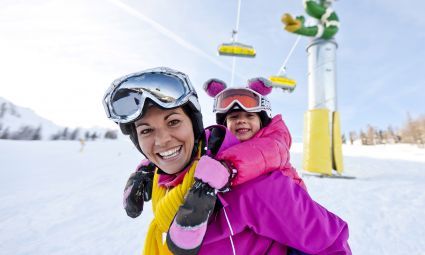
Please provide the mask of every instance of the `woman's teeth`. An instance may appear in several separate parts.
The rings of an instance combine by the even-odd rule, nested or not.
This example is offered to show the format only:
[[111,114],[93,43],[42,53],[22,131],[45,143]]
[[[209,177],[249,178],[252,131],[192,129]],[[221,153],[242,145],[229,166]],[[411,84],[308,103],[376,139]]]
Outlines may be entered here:
[[170,150],[158,153],[163,159],[168,159],[174,157],[178,155],[182,146],[177,146],[179,147],[176,147]]

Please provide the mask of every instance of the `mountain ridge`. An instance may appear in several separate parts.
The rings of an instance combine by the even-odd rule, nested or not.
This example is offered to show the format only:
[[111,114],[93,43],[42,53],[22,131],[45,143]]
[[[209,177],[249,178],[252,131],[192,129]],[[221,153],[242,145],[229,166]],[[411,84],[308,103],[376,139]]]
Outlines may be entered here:
[[39,115],[33,110],[30,108],[17,105],[10,101],[0,96],[0,138],[3,139],[26,140],[61,140],[90,139],[103,138],[108,133],[107,138],[116,138],[116,130],[112,130],[104,128],[83,128],[79,127],[75,128],[71,128],[59,125]]

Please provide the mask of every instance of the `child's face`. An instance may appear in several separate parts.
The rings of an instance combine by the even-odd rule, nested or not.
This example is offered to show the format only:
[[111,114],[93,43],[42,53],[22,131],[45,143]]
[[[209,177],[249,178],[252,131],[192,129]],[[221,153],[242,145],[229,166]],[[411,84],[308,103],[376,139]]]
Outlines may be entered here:
[[227,128],[236,136],[238,140],[242,141],[246,141],[252,137],[260,130],[261,126],[261,121],[259,116],[257,113],[253,113],[242,111],[234,111],[226,115],[226,120]]

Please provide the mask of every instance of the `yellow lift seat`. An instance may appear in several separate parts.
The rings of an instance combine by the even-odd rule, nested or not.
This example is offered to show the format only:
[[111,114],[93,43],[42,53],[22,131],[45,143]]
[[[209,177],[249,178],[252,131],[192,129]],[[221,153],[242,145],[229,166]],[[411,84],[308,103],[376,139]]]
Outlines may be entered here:
[[221,44],[218,48],[218,51],[219,55],[229,56],[246,57],[254,58],[256,56],[256,52],[254,48],[251,46],[236,42],[231,42],[233,43],[225,43]]
[[285,76],[270,76],[269,79],[271,82],[273,87],[277,87],[281,88],[290,92],[293,92],[296,86],[296,81]]

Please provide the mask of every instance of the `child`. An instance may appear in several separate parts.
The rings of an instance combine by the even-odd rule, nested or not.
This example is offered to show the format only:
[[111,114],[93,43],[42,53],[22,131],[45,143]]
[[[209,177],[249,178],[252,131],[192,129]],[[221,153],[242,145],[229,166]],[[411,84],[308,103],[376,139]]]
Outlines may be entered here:
[[[207,169],[196,169],[195,177],[196,181],[188,193],[185,201],[178,211],[167,236],[167,243],[170,250],[176,254],[197,254],[206,231],[208,219],[215,205],[217,191],[226,187],[239,185],[256,177],[276,169],[281,170],[283,174],[291,177],[293,181],[305,189],[305,185],[289,162],[289,149],[291,145],[291,136],[280,115],[271,118],[271,110],[269,101],[265,96],[272,91],[266,79],[258,78],[248,81],[248,88],[232,88],[226,89],[224,82],[214,79],[206,82],[204,88],[209,95],[215,98],[213,110],[216,114],[217,124],[227,126],[228,130],[221,126],[214,126],[206,129],[208,149],[207,154],[220,161],[226,168],[217,166],[215,161],[209,164]],[[129,216],[136,217],[140,214],[143,203],[139,193],[138,204],[136,204],[138,187],[144,187],[145,201],[149,200],[149,185],[143,185],[148,178],[141,178],[143,172],[143,176],[148,176],[149,169],[154,169],[146,162],[139,167],[139,178],[134,173],[127,184],[124,200],[124,205]],[[257,171],[252,171],[252,165],[258,166]],[[228,169],[227,173],[220,169]],[[233,170],[238,171],[232,176]]]
[[[218,80],[211,80],[206,83],[204,87],[208,94],[215,97],[214,108],[212,111],[216,113],[216,120],[217,124],[226,126],[242,143],[233,146],[217,156],[216,159],[226,162],[239,171],[232,181],[232,185],[237,185],[245,182],[255,177],[274,169],[281,169],[284,174],[291,177],[294,181],[305,189],[304,183],[295,170],[289,162],[289,151],[292,141],[289,131],[282,119],[280,113],[271,119],[271,108],[270,103],[266,96],[270,93],[272,89],[267,79],[262,78],[255,78],[248,81],[248,88],[237,89],[233,88],[225,89],[225,84]],[[247,170],[245,166],[254,164],[259,165],[258,173],[253,173]],[[216,91],[220,91],[219,87],[223,88],[220,93]],[[253,162],[256,158],[260,162]],[[244,157],[242,156],[249,154],[249,156]]]

